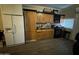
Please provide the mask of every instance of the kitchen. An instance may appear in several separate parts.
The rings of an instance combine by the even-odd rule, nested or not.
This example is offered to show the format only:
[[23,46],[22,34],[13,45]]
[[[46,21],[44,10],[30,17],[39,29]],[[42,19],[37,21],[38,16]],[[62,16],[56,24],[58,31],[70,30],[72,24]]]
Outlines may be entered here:
[[[1,13],[1,18],[3,18],[3,22],[2,24],[4,25],[1,25],[1,29],[2,31],[4,27],[8,33],[8,30],[10,30],[9,33],[11,33],[11,30],[12,24],[8,22],[8,24],[4,22],[6,22],[8,21],[8,17],[10,20],[10,16],[14,19],[15,17],[13,16],[22,16],[22,15],[24,16],[24,20],[22,21],[21,19],[21,22],[24,22],[24,25],[19,25],[20,26],[24,26],[24,29],[20,29],[22,30],[20,31],[24,30],[23,31],[24,34],[25,32],[25,36],[23,33],[23,40],[22,42],[26,42],[24,43],[31,41],[35,41],[45,39],[61,38],[65,38],[69,39],[70,31],[72,30],[68,31],[64,30],[67,28],[64,28],[64,22],[65,22],[64,20],[66,15],[61,13],[60,14],[60,10],[55,8],[45,7],[46,6],[32,5],[15,5],[12,7],[17,8],[12,11],[13,10],[9,10],[12,8],[8,5],[7,4],[7,8],[6,10],[6,5],[2,5],[1,11],[2,15]],[[14,42],[15,40],[14,39],[10,40],[12,42],[10,42],[6,40],[5,40],[7,45],[14,45],[13,40]],[[13,24],[13,29],[15,29],[16,29],[16,27],[17,25],[18,27],[16,20],[11,22],[13,22],[14,26]],[[16,42],[15,46],[16,44],[20,44],[21,39],[20,41],[17,40],[19,39],[18,36],[19,36],[18,33],[20,33],[20,32],[17,32],[17,38],[18,38],[16,41]],[[5,36],[5,39],[8,38],[7,35],[7,33]],[[60,28],[56,29],[57,25],[58,27]],[[4,33],[6,33],[5,30],[4,29]],[[72,27],[73,27],[73,23],[72,22]],[[6,27],[10,27],[11,28],[6,28]],[[12,34],[8,34],[11,35],[14,37]],[[19,27],[17,29],[17,30],[18,31]],[[22,11],[23,8],[23,13]],[[16,22],[16,23],[14,23],[15,21]],[[17,24],[16,26],[14,25]],[[6,21],[5,20],[6,17]],[[73,22],[75,21],[71,21]],[[17,7],[14,7],[15,6]],[[13,12],[14,11],[16,12]],[[2,20],[1,21],[2,23]],[[16,30],[14,31],[15,32]]]
[[[68,16],[64,12],[62,13],[60,9],[57,9],[57,8],[51,8],[51,7],[47,7],[42,5],[40,6],[40,5],[26,5],[26,4],[22,5],[20,4],[20,5],[18,5],[16,4],[16,5],[1,5],[0,10],[1,13],[0,13],[0,17],[2,20],[0,20],[1,22],[0,24],[1,24],[1,29],[2,31],[0,31],[4,33],[4,40],[2,40],[2,43],[4,43],[2,45],[4,44],[4,46],[1,47],[10,47],[11,48],[11,47],[17,47],[17,49],[20,49],[18,48],[19,45],[22,45],[25,46],[28,49],[27,46],[25,46],[26,45],[30,44],[30,43],[36,43],[37,42],[37,43],[41,41],[41,42],[45,40],[46,41],[49,42],[49,43],[45,43],[45,44],[49,44],[50,46],[47,47],[50,47],[50,49],[52,48],[50,47],[51,45],[56,45],[56,44],[53,44],[55,42],[51,40],[55,40],[56,39],[57,41],[59,41],[59,42],[62,40],[62,41],[64,41],[64,40],[69,40],[70,41],[71,38],[71,35],[73,30],[74,18],[66,18]],[[44,43],[40,44],[42,46],[42,44],[44,44]],[[51,45],[49,43],[51,42]],[[46,46],[45,48],[47,48],[48,49]],[[36,45],[33,45],[36,46]],[[40,47],[40,46],[37,46]],[[7,19],[5,20],[5,19]],[[59,40],[61,40],[59,41]],[[63,43],[63,42],[61,44]],[[53,6],[53,5],[52,6]],[[2,23],[2,24],[1,23]],[[52,43],[53,42],[53,43]],[[56,42],[57,43],[57,42]],[[24,45],[23,44],[24,44]],[[41,48],[40,48],[41,49]],[[38,49],[39,50],[39,49]],[[26,51],[27,52],[27,51]]]
[[[54,10],[50,8],[45,8],[47,7],[40,8],[40,10],[34,9],[32,9],[36,6],[37,9],[38,7],[39,6],[34,5],[34,7],[33,5],[31,9],[31,4],[29,8],[27,8],[28,6],[22,10],[24,10],[25,27],[26,28],[25,31],[26,36],[24,37],[26,37],[26,41],[35,41],[43,39],[47,39],[60,38],[65,38],[69,39],[69,36],[71,32],[71,30],[69,31],[66,30],[66,27],[65,29],[62,23],[66,22],[62,20],[66,19],[65,18],[65,14],[62,14],[58,12],[61,10],[54,9]],[[56,29],[56,25],[57,26],[59,27],[57,31]],[[69,25],[72,25],[73,28],[73,23]],[[73,20],[72,22],[74,22]],[[58,24],[60,25],[57,25]]]

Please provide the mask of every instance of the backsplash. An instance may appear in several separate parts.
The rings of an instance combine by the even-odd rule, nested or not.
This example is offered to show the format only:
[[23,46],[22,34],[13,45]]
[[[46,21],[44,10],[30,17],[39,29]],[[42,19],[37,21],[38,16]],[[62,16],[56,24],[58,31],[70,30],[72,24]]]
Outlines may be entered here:
[[36,23],[36,28],[37,30],[42,29],[50,29],[51,27],[51,23]]

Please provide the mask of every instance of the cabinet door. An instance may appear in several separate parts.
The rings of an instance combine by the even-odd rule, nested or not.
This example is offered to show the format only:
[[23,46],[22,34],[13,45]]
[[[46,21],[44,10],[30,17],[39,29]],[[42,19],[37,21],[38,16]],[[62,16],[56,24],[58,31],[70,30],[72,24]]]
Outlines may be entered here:
[[37,16],[37,21],[38,23],[42,23],[53,22],[53,15],[41,13],[38,13]]
[[36,39],[36,24],[37,16],[36,12],[29,12],[30,16],[29,14],[30,26],[31,31],[30,29],[31,33],[32,40],[34,40]]
[[37,16],[36,12],[30,11],[26,11],[24,12],[25,22],[25,26],[26,36],[26,40],[29,40],[36,39],[36,33],[35,35],[36,31],[35,33],[36,29],[36,26]]
[[37,23],[45,23],[44,18],[44,14],[42,13],[37,13]]
[[4,32],[6,44],[8,46],[9,45],[13,45],[14,43],[13,36],[12,23],[12,17],[9,15],[2,15],[3,23]]
[[24,26],[25,30],[25,37],[26,41],[29,40],[31,40],[31,34],[30,29],[31,31],[30,26],[31,24],[30,23],[29,16],[29,12],[28,11],[24,11],[24,24],[25,28]]
[[12,16],[13,25],[14,37],[14,43],[16,44],[25,43],[24,32],[24,25],[23,16]]
[[54,29],[51,29],[50,32],[50,38],[52,39],[54,36]]
[[54,23],[54,16],[52,15],[50,15],[50,23]]
[[44,21],[46,23],[51,21],[51,15],[49,14],[44,14],[43,22]]

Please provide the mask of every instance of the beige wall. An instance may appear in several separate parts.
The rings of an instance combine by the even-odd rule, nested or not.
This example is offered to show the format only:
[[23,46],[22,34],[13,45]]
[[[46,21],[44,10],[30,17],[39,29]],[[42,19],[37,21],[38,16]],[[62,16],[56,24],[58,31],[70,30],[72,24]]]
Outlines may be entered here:
[[66,15],[66,18],[75,18],[75,11],[76,5],[73,5],[67,8],[62,9],[61,12],[61,13]]
[[5,4],[1,5],[1,10],[2,14],[8,14],[19,15],[23,15],[22,9],[22,5],[20,4]]
[[1,15],[1,8],[0,10],[0,30],[3,30],[3,27]]
[[79,5],[73,5],[67,8],[62,9],[61,12],[62,13],[66,15],[66,18],[74,18],[74,26],[70,36],[71,41],[72,40],[74,40],[76,34],[79,30],[78,25],[79,21],[77,16],[76,18],[76,14],[78,16],[76,13],[76,8],[79,7]]

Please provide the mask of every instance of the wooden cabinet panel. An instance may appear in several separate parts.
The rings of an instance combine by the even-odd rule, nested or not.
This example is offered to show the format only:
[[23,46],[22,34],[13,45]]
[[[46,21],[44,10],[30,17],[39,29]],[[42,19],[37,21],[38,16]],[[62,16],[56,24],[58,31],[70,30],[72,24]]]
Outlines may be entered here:
[[52,39],[54,36],[54,29],[51,29],[50,32],[50,38]]
[[27,39],[29,40],[36,39],[36,31],[35,33],[36,29],[36,21],[37,17],[36,12],[30,11],[25,11],[24,14],[25,22],[25,26],[26,38]]
[[52,15],[50,15],[50,22],[53,23],[54,23],[54,16]]
[[44,22],[47,22],[45,23],[50,22],[50,15],[48,14],[44,14]]
[[42,33],[43,32],[40,32],[36,33],[37,35],[36,34],[37,38],[35,39],[39,40],[37,39],[42,39],[41,35]]
[[53,29],[49,29],[47,30],[38,30],[40,31],[36,33],[37,35],[36,34],[37,38],[38,39],[49,39],[53,38],[53,33],[54,35]]
[[36,39],[36,32],[35,34],[36,28],[36,21],[37,17],[36,12],[31,12],[29,13],[30,15],[29,14],[30,25],[31,37],[31,39]]
[[42,31],[41,35],[41,39],[47,39],[48,35],[47,31],[43,30],[45,31]]
[[37,13],[37,21],[35,22],[39,23],[43,23],[44,22],[43,17],[44,19],[44,14],[42,13]]
[[45,37],[44,36],[44,32],[42,30],[41,32],[37,32],[37,40],[44,39]]
[[35,22],[42,23],[53,22],[53,15],[41,13],[37,13],[37,21]]

